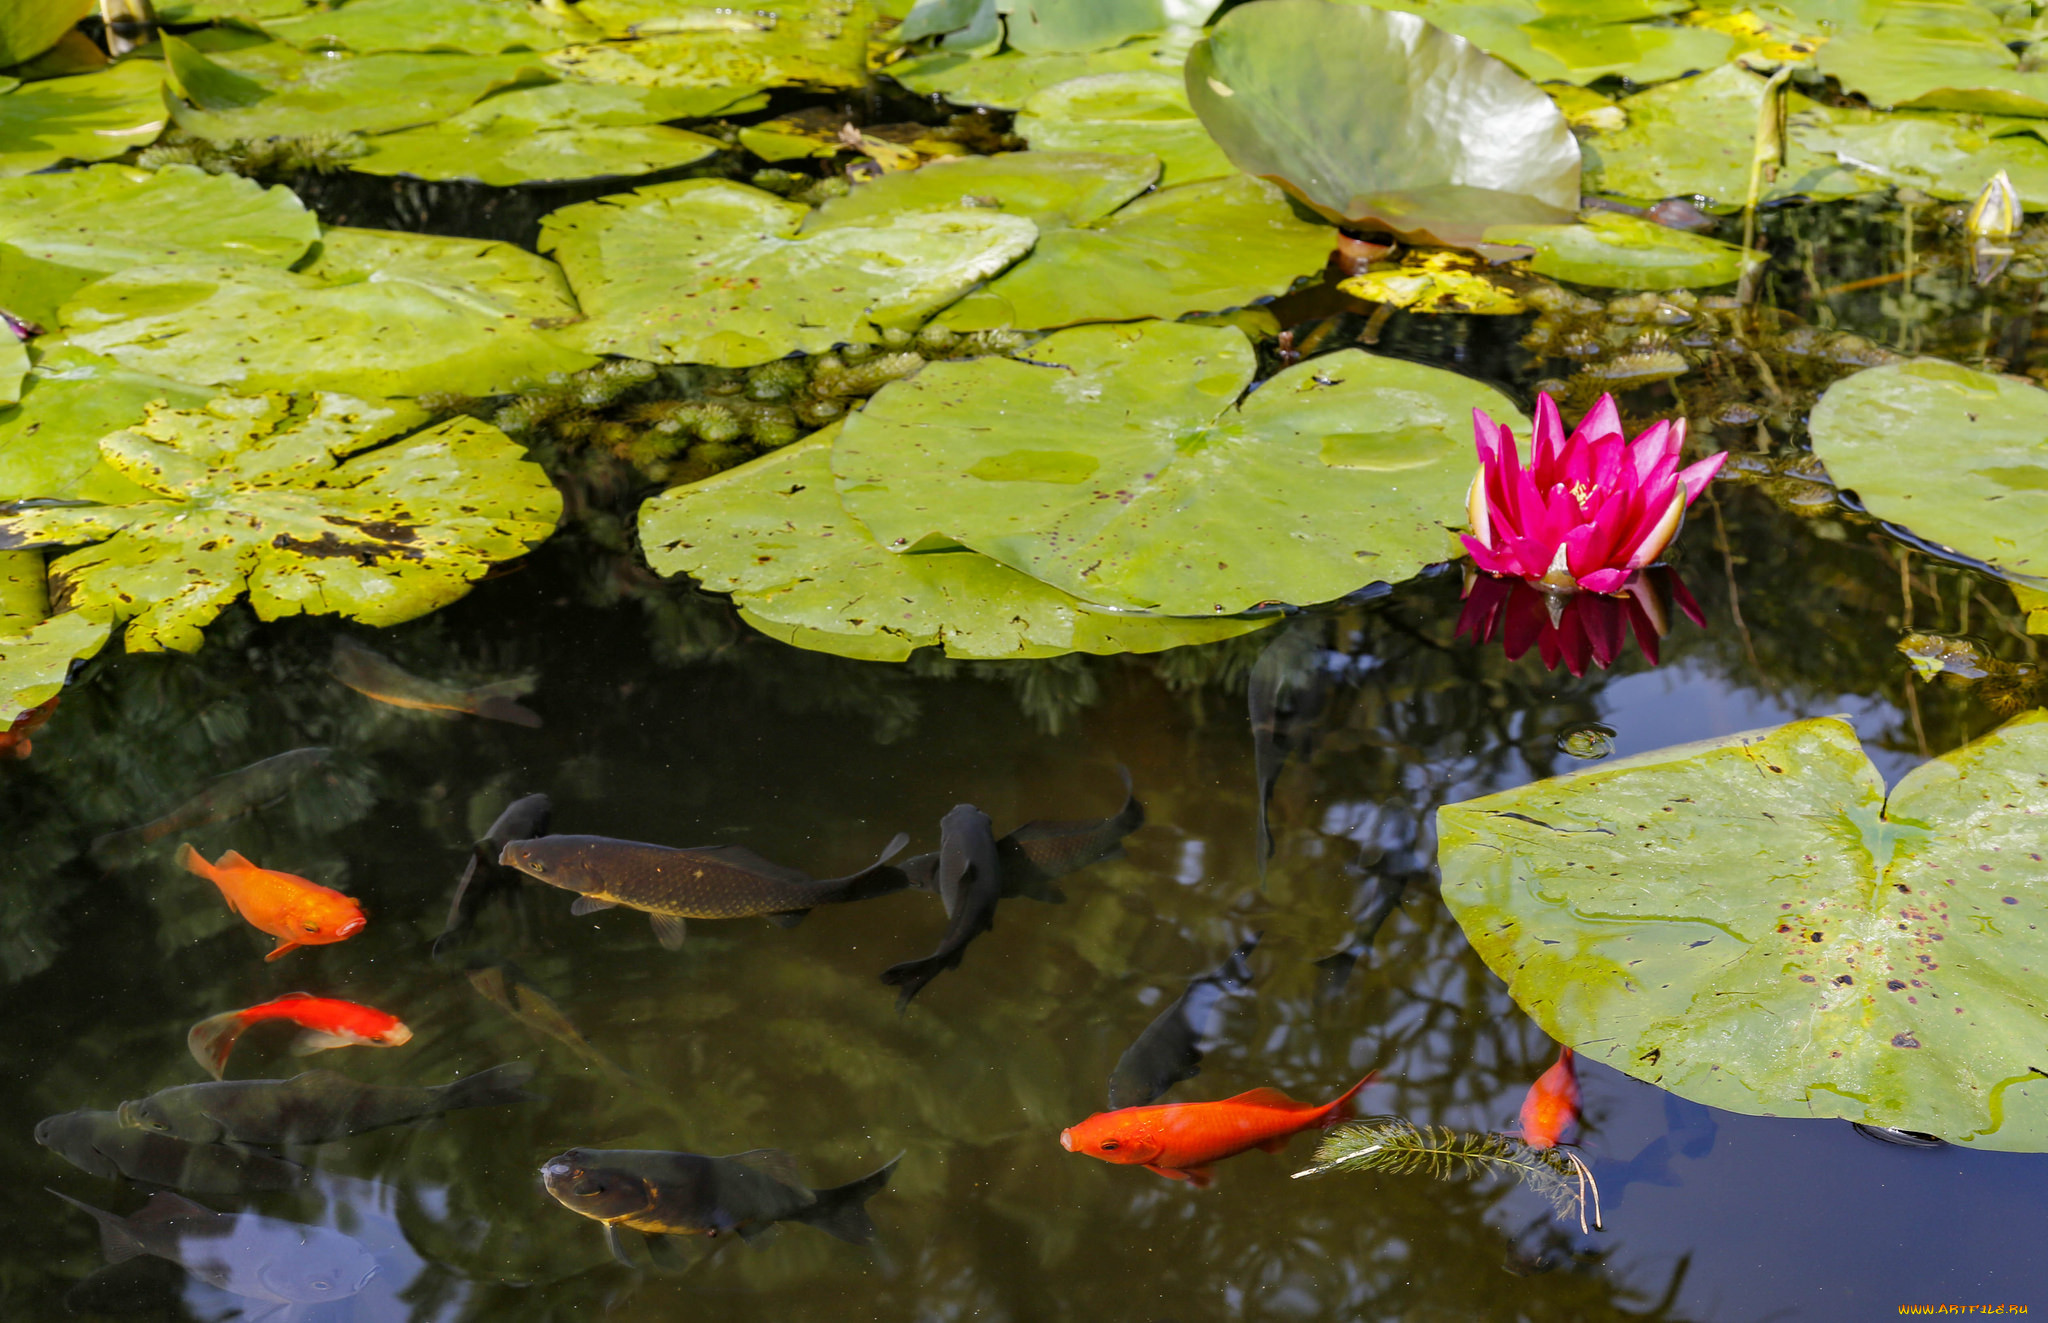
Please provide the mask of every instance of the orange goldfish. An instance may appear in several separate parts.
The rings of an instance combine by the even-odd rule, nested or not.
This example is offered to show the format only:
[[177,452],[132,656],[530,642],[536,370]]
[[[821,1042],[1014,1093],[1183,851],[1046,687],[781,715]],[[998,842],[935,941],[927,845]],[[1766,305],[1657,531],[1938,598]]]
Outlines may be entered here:
[[397,1016],[344,1000],[313,997],[305,992],[292,992],[265,1003],[209,1017],[190,1029],[187,1044],[195,1059],[217,1079],[221,1079],[236,1041],[252,1025],[269,1020],[288,1020],[303,1029],[290,1048],[293,1055],[305,1055],[332,1048],[355,1045],[387,1047],[404,1045],[413,1033]]
[[1578,1119],[1581,1095],[1575,1068],[1575,1053],[1568,1047],[1563,1047],[1557,1061],[1543,1073],[1531,1087],[1521,1107],[1520,1116],[1523,1142],[1535,1148],[1555,1148],[1566,1129]]
[[1309,1128],[1327,1128],[1352,1117],[1352,1098],[1376,1076],[1370,1073],[1337,1098],[1321,1107],[1297,1102],[1275,1088],[1259,1088],[1222,1101],[1130,1107],[1097,1114],[1060,1133],[1062,1147],[1120,1165],[1142,1165],[1157,1174],[1205,1188],[1211,1183],[1211,1164],[1257,1147],[1271,1153],[1283,1150],[1291,1136]]
[[269,962],[300,946],[335,943],[349,938],[366,926],[366,919],[355,899],[293,874],[259,868],[233,850],[222,855],[217,863],[209,864],[187,843],[178,851],[178,862],[187,870],[216,884],[232,910],[253,926],[281,940],[264,958]]
[[0,756],[26,760],[31,754],[33,745],[29,735],[45,724],[58,705],[60,700],[54,696],[42,704],[25,711],[4,730],[0,730]]

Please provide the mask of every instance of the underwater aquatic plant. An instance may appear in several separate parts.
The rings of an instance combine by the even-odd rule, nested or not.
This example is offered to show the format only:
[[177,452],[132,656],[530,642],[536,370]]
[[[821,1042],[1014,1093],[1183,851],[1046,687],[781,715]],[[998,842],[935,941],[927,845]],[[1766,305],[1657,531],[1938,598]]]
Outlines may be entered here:
[[1461,538],[1478,568],[1492,574],[1522,578],[1544,591],[1560,595],[1581,590],[1608,595],[1624,590],[1631,574],[1655,561],[1678,531],[1686,507],[1704,490],[1726,460],[1726,451],[1678,470],[1686,429],[1685,421],[1661,421],[1628,442],[1611,395],[1603,395],[1567,438],[1555,401],[1547,394],[1538,395],[1529,464],[1522,465],[1511,430],[1475,409],[1476,444],[1481,464],[1466,497],[1473,530]]
[[1550,1200],[1561,1219],[1577,1215],[1583,1232],[1588,1229],[1587,1198],[1591,1194],[1591,1227],[1599,1227],[1598,1192],[1586,1163],[1566,1147],[1538,1147],[1505,1134],[1463,1132],[1440,1126],[1420,1125],[1400,1117],[1377,1117],[1348,1124],[1330,1133],[1314,1154],[1315,1165],[1293,1174],[1296,1179],[1336,1171],[1377,1171],[1398,1175],[1420,1172],[1438,1179],[1503,1171]]

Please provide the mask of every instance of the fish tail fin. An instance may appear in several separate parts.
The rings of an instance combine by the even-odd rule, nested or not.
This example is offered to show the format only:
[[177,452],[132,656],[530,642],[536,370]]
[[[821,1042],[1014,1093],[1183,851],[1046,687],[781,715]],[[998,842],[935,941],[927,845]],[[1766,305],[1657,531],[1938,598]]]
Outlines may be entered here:
[[897,964],[884,971],[879,977],[884,983],[899,987],[898,1012],[903,1011],[922,988],[942,973],[959,965],[961,961],[962,951],[951,951]]
[[535,673],[527,673],[476,686],[471,692],[478,699],[515,699],[527,696],[536,688],[538,677]]
[[529,728],[540,728],[543,724],[542,718],[530,709],[516,702],[512,698],[498,695],[482,695],[477,698],[472,709],[477,716]]
[[193,874],[214,881],[214,866],[209,864],[190,843],[182,843],[176,853],[175,861],[180,867]]
[[875,1234],[875,1227],[865,1207],[866,1202],[885,1187],[903,1155],[899,1154],[874,1172],[841,1186],[813,1191],[816,1201],[799,1212],[793,1220],[805,1222],[842,1240],[857,1245],[869,1244]]
[[1325,1115],[1318,1124],[1325,1130],[1357,1118],[1356,1095],[1377,1078],[1377,1071],[1369,1071],[1365,1076],[1324,1108]]
[[92,1216],[100,1227],[103,1252],[110,1265],[119,1264],[143,1255],[146,1251],[126,1219],[46,1187],[50,1193]]
[[541,1097],[526,1090],[523,1086],[532,1080],[535,1071],[531,1063],[511,1062],[491,1068],[444,1086],[445,1111],[514,1104],[529,1101],[542,1101]]
[[899,832],[890,841],[873,864],[858,872],[838,880],[838,885],[828,899],[834,902],[851,902],[870,899],[906,889],[911,886],[911,876],[888,862],[908,845],[909,834]]
[[210,1017],[194,1025],[188,1033],[188,1047],[195,1060],[217,1080],[222,1079],[230,1055],[237,1041],[249,1024],[238,1011],[229,1011]]

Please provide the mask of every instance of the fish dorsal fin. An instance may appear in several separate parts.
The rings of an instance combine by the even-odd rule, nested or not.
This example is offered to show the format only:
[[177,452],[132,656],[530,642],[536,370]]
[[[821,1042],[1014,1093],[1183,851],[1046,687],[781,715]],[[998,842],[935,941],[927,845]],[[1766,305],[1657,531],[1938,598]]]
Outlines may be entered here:
[[1230,1104],[1245,1106],[1292,1110],[1299,1110],[1304,1106],[1277,1088],[1263,1087],[1245,1092],[1223,1101]]
[[357,1081],[336,1071],[325,1068],[316,1068],[299,1073],[284,1082],[291,1088],[308,1088],[328,1085],[330,1081],[354,1088],[363,1087]]
[[313,995],[303,991],[293,991],[282,994],[272,1000],[281,1001],[296,1000],[300,999],[311,1000]]
[[572,903],[570,913],[577,916],[582,916],[616,907],[616,902],[604,900],[589,896],[581,896]]
[[771,1148],[763,1148],[730,1155],[720,1159],[752,1170],[804,1195],[806,1202],[814,1202],[814,1196],[802,1177],[795,1157],[787,1151]]
[[650,922],[658,941],[663,948],[672,951],[682,949],[687,933],[687,925],[684,917],[662,914],[649,914]]
[[707,847],[694,847],[685,852],[704,857],[715,863],[790,884],[808,884],[816,880],[801,870],[775,863],[742,846],[722,845]]
[[233,850],[228,850],[218,857],[214,866],[221,869],[236,868],[251,868],[255,867],[249,860],[238,852]]
[[191,1200],[167,1191],[160,1191],[152,1195],[144,1207],[129,1217],[131,1223],[141,1225],[160,1223],[175,1219],[195,1216],[210,1218],[218,1215],[211,1210]]

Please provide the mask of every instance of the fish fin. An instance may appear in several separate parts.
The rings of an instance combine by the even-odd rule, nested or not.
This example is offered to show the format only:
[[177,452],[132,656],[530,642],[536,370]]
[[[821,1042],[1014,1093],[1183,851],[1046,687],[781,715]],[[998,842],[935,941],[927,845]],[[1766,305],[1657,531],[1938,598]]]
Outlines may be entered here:
[[477,716],[523,727],[536,729],[542,727],[543,721],[539,715],[508,697],[496,696],[484,696],[477,699],[472,710]]
[[788,1220],[805,1222],[835,1237],[852,1244],[868,1244],[875,1236],[875,1228],[865,1206],[868,1200],[885,1187],[903,1155],[898,1155],[869,1175],[843,1185],[815,1191],[815,1202],[791,1216]]
[[1299,1110],[1303,1106],[1280,1089],[1269,1087],[1260,1087],[1229,1098],[1226,1103],[1246,1106],[1294,1110]]
[[307,1056],[321,1051],[356,1045],[363,1041],[356,1037],[310,1029],[306,1029],[296,1036],[288,1050],[292,1056]]
[[533,692],[537,685],[538,677],[534,672],[478,685],[470,691],[473,696],[482,699],[514,699],[524,697]]
[[254,868],[253,864],[245,857],[233,850],[228,850],[219,857],[215,863],[215,867],[220,869],[241,868]]
[[628,1268],[637,1268],[636,1264],[628,1252],[619,1236],[617,1227],[611,1223],[603,1223],[604,1236],[608,1248],[617,1262]]
[[195,1060],[217,1080],[223,1078],[227,1062],[235,1044],[248,1025],[236,1010],[209,1017],[194,1025],[188,1033],[188,1048]]
[[450,1111],[462,1109],[513,1104],[544,1099],[521,1087],[531,1081],[535,1073],[534,1066],[524,1062],[510,1062],[485,1070],[443,1086],[443,1111]]
[[144,1207],[126,1219],[134,1225],[146,1225],[164,1222],[181,1217],[214,1217],[213,1210],[175,1193],[160,1190],[152,1195]]
[[281,1001],[302,999],[311,1000],[313,995],[303,991],[291,991],[280,995],[272,1000]]
[[947,953],[940,953],[917,960],[900,963],[884,971],[879,977],[884,983],[901,988],[898,1003],[899,1012],[905,1009],[909,1003],[924,987],[941,973],[959,965],[964,948]]
[[774,1223],[751,1223],[734,1228],[734,1233],[745,1243],[752,1245],[772,1238],[777,1230]]
[[581,896],[572,903],[570,911],[572,915],[581,916],[616,908],[617,902],[604,900],[589,896]]
[[681,949],[685,942],[687,931],[686,918],[679,916],[656,914],[649,914],[650,922],[659,943],[663,948],[672,951]]
[[174,860],[180,867],[193,874],[211,880],[212,867],[188,842],[180,845]]
[[85,1203],[46,1186],[48,1192],[92,1216],[100,1227],[103,1253],[109,1265],[119,1264],[141,1256],[146,1252],[127,1219]]
[[699,1260],[692,1258],[686,1251],[687,1237],[642,1233],[642,1242],[648,1253],[651,1264],[658,1270],[670,1274],[679,1274],[687,1272],[694,1268]]
[[1187,1181],[1191,1179],[1188,1172],[1178,1169],[1148,1163],[1144,1165],[1145,1169],[1168,1179],[1179,1181]]
[[1279,1136],[1262,1141],[1255,1146],[1261,1150],[1268,1153],[1280,1153],[1288,1147],[1289,1136]]
[[1204,1189],[1209,1188],[1213,1180],[1213,1169],[1208,1166],[1199,1166],[1185,1169],[1186,1178],[1196,1189]]
[[814,1193],[803,1179],[795,1157],[786,1151],[772,1148],[764,1148],[728,1155],[721,1160],[745,1167],[803,1194],[808,1201],[814,1198]]
[[897,868],[905,875],[907,888],[935,892],[939,857],[937,852],[927,852],[906,860]]
[[1325,1115],[1319,1124],[1326,1129],[1356,1118],[1356,1095],[1376,1078],[1377,1072],[1372,1070],[1324,1108]]
[[274,961],[293,950],[297,949],[303,944],[287,938],[281,938],[279,945],[265,955],[264,959],[266,963]]
[[1013,880],[1014,870],[1006,867],[1004,871],[1005,897],[1020,897],[1053,904],[1066,903],[1067,895],[1049,880],[1035,873],[1029,876]]
[[780,927],[786,929],[796,927],[810,911],[809,909],[800,909],[771,914],[764,916]]

